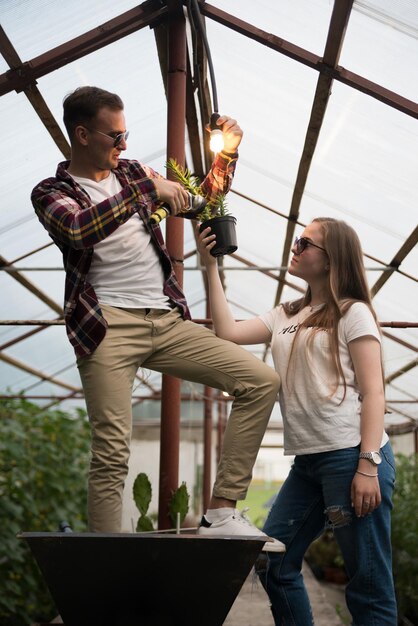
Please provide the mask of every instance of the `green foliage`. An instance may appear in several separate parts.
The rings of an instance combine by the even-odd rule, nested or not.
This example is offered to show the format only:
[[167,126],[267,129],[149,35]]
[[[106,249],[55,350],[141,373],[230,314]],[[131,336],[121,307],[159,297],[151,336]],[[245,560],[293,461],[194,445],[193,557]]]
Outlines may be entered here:
[[136,532],[146,532],[154,529],[152,519],[146,515],[152,498],[152,487],[150,481],[145,473],[139,473],[136,478],[133,485],[133,495],[135,503],[140,513],[137,523]]
[[188,191],[193,195],[201,195],[200,181],[197,177],[192,175],[190,171],[186,168],[182,167],[173,157],[166,162],[166,168],[172,172],[176,178],[176,180],[182,184],[184,188]]
[[133,487],[133,494],[135,503],[138,509],[141,514],[146,514],[148,510],[152,497],[152,489],[150,481],[145,473],[140,473],[136,478]]
[[393,500],[394,506],[392,513],[392,539],[394,575],[399,614],[403,618],[407,618],[412,623],[418,623],[418,520],[417,513],[418,491],[418,454],[410,456],[396,455],[396,483]]
[[83,412],[79,411],[74,417],[58,410],[43,409],[23,399],[0,401],[0,624],[10,626],[26,626],[36,620],[44,621],[52,619],[56,613],[51,598],[33,557],[25,541],[17,539],[16,534],[21,531],[56,532],[60,521],[67,520],[75,532],[86,530],[86,480],[89,457],[90,437],[88,423]]
[[[214,217],[214,212],[213,205],[209,202],[199,214],[198,218],[200,223],[206,222]],[[216,209],[215,207],[215,211],[216,213]]]
[[216,199],[217,211],[217,215],[220,216],[224,216],[229,214],[229,211],[227,207],[226,198],[225,194],[219,194]]
[[[140,513],[136,528],[136,532],[145,532],[154,530],[154,525],[152,520],[152,516],[147,515],[148,510],[152,497],[152,487],[147,475],[144,473],[139,473],[136,478],[133,485],[133,494],[135,503]],[[183,523],[189,508],[189,495],[187,491],[186,485],[183,481],[182,485],[173,492],[169,505],[169,514],[174,527],[176,527],[177,521],[177,514],[180,513],[180,522]]]
[[184,521],[189,509],[189,495],[187,491],[186,484],[184,481],[181,486],[177,488],[177,489],[173,494],[169,504],[169,515],[174,527],[177,527],[177,515],[180,514],[180,525]]
[[[166,162],[166,168],[172,172],[178,182],[182,184],[192,195],[204,195],[202,191],[201,184],[197,176],[192,175],[190,171],[182,166],[173,157]],[[224,216],[230,214],[227,208],[226,195],[221,193],[207,203],[205,207],[196,217],[199,222],[203,222],[216,217]]]

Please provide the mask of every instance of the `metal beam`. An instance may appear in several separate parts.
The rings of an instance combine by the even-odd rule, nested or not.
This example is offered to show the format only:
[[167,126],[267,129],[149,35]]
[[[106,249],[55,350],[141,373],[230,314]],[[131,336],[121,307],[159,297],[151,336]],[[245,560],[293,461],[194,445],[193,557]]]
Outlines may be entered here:
[[371,292],[373,296],[380,290],[393,273],[397,270],[399,266],[412,249],[416,246],[418,239],[418,225],[412,232],[395,255],[389,264],[392,270],[383,272],[371,289]]
[[[281,212],[265,204],[258,201],[254,198],[240,192],[235,189],[231,189],[230,192],[274,214],[287,220],[290,219],[289,215]],[[389,266],[383,261],[367,253],[363,252],[364,257],[373,261],[381,265],[387,271],[395,271],[401,275],[415,282],[418,282],[418,278],[399,269],[399,267],[395,268]],[[295,220],[295,223],[305,228],[305,223],[299,220]],[[380,271],[381,268],[371,268],[364,268],[369,271]]]
[[418,352],[418,347],[415,346],[405,341],[400,339],[385,331],[382,331],[382,335],[389,339],[390,339],[411,350],[414,352]]
[[[170,18],[168,22],[168,64],[167,87],[167,159],[174,158],[181,166],[185,165],[185,126],[186,104],[186,29],[184,16],[176,0],[169,0]],[[180,419],[180,379],[163,373],[162,383],[159,492],[158,529],[169,529],[172,523],[169,514],[169,503],[173,492],[178,488],[179,472]],[[166,244],[170,257],[179,261],[174,267],[178,283],[183,286],[184,220],[168,217],[166,229]],[[171,171],[167,176],[171,178]]]
[[6,363],[30,374],[45,381],[47,381],[59,386],[70,390],[71,391],[80,392],[80,387],[76,387],[68,384],[44,373],[42,371],[32,367],[21,361],[3,353],[0,353],[0,360]]
[[[70,148],[69,144],[41,94],[34,83],[26,87],[23,91],[51,136],[55,143],[66,159],[70,159]],[[22,62],[15,49],[0,24],[0,52],[12,70],[17,70],[23,66]]]
[[155,25],[167,11],[167,7],[158,0],[148,0],[142,4],[63,44],[19,66],[0,75],[0,96],[10,92],[14,90],[18,92],[25,90],[35,84],[37,79],[83,57],[147,26]]
[[[413,117],[418,119],[418,103],[405,98],[394,92],[338,65],[329,64],[326,59],[318,56],[277,36],[262,30],[234,16],[208,4],[201,2],[201,10],[204,15],[225,26],[323,74],[380,101],[385,104]],[[336,25],[343,24],[344,14],[347,5],[346,1],[337,0],[334,5],[334,11],[341,15],[342,19],[336,14]],[[338,43],[338,34],[336,34],[335,41],[329,40],[329,51],[331,55],[337,54],[341,47]]]
[[[9,274],[18,282],[24,287],[28,289],[31,293],[37,297],[53,310],[61,317],[63,317],[64,313],[62,308],[31,282],[23,276],[17,272],[15,273]],[[6,259],[0,254],[0,265],[10,267],[10,269],[14,269]]]
[[[300,161],[289,213],[289,218],[283,251],[281,266],[287,266],[294,237],[295,225],[299,215],[299,211],[311,164],[324,118],[331,91],[332,78],[324,74],[320,74],[318,81],[302,154]],[[324,54],[324,62],[327,66],[336,67],[342,46],[345,33],[354,0],[342,0],[335,3],[330,23]],[[286,270],[281,270],[280,275],[280,280],[275,300],[275,306],[280,302],[283,289]]]
[[[279,275],[275,274],[268,270],[259,269],[260,273],[264,274],[277,281],[283,281],[285,285],[286,285],[302,293],[304,292],[304,289],[295,284],[290,282],[283,278]],[[230,256],[235,259],[239,261],[248,267],[257,268],[257,265],[251,262],[235,252],[228,256]]]
[[390,383],[395,379],[406,373],[418,365],[418,357],[417,357],[407,364],[390,375],[386,377],[385,378],[385,384],[389,384]]

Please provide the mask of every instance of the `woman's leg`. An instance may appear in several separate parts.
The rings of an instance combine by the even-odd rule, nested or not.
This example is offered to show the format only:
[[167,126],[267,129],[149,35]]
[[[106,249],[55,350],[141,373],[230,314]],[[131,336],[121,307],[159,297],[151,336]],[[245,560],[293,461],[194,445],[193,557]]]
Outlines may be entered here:
[[395,477],[394,460],[389,442],[382,450],[382,462],[378,469],[379,479],[382,501],[377,509],[365,517],[357,518],[351,508],[350,495],[351,481],[358,463],[358,448],[353,448],[350,477],[345,488],[337,485],[338,492],[346,491],[346,502],[343,506],[351,509],[351,515],[347,524],[334,526],[335,537],[341,549],[349,579],[346,591],[347,606],[353,618],[353,626],[397,626],[397,614],[392,572],[390,529],[393,490]]
[[273,505],[263,529],[265,533],[283,542],[286,546],[286,552],[281,554],[269,553],[268,560],[260,560],[256,565],[256,569],[262,583],[270,598],[272,612],[276,626],[313,626],[312,611],[301,572],[304,554],[314,539],[321,534],[325,523],[324,505],[321,488],[313,478],[308,475],[309,468],[302,456],[295,458],[295,462]]

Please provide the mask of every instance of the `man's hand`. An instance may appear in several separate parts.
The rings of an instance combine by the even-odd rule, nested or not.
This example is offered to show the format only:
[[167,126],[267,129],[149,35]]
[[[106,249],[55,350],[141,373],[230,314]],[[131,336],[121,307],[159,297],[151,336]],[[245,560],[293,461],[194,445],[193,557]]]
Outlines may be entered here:
[[[222,130],[224,142],[224,151],[231,153],[235,153],[238,147],[241,142],[243,136],[243,132],[236,120],[225,115],[220,116],[216,122],[217,126]],[[210,125],[206,127],[210,132]]]
[[170,207],[172,215],[175,215],[181,211],[185,210],[189,204],[189,193],[184,189],[180,183],[170,181],[164,178],[155,178],[153,181],[159,196],[160,201],[167,203]]

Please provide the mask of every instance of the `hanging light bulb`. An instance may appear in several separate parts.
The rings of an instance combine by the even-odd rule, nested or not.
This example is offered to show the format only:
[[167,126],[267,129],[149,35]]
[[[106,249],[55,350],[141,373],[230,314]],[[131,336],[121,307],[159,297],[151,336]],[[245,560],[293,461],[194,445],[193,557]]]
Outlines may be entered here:
[[220,152],[224,147],[224,143],[223,134],[220,128],[216,123],[220,116],[219,113],[214,113],[211,115],[210,126],[210,149],[215,153]]

